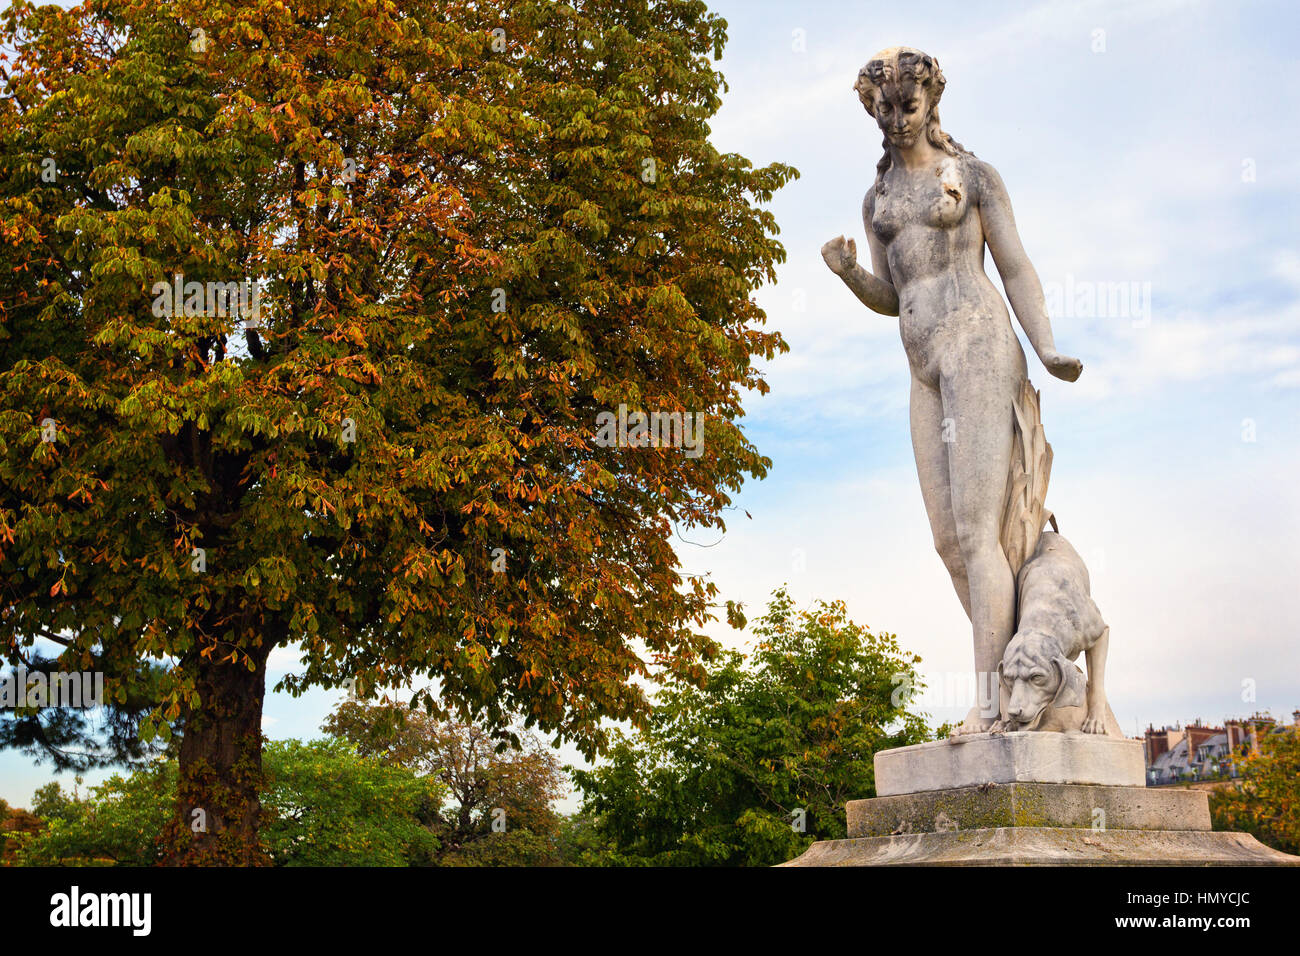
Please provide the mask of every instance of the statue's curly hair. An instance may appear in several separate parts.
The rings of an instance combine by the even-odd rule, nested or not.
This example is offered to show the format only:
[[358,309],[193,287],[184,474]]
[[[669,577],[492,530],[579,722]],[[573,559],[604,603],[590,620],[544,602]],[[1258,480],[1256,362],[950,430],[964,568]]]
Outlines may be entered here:
[[[971,154],[940,127],[938,104],[947,83],[937,60],[921,51],[910,47],[893,47],[878,53],[860,69],[854,88],[868,113],[875,119],[875,92],[886,83],[906,78],[924,87],[929,95],[929,109],[925,124],[926,138],[932,145],[950,155]],[[891,162],[888,139],[883,142],[884,154],[878,163],[875,186],[878,191]]]

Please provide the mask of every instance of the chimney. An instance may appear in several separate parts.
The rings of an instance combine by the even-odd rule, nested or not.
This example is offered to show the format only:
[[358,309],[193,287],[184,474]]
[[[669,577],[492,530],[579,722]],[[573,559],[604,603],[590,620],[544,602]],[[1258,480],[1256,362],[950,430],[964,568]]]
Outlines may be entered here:
[[1157,757],[1169,750],[1168,732],[1166,728],[1157,732],[1150,724],[1145,734],[1145,744],[1147,763],[1152,764]]
[[1188,739],[1188,751],[1190,760],[1194,760],[1197,749],[1212,737],[1225,732],[1223,728],[1204,726],[1199,718],[1195,721],[1187,725],[1186,731]]

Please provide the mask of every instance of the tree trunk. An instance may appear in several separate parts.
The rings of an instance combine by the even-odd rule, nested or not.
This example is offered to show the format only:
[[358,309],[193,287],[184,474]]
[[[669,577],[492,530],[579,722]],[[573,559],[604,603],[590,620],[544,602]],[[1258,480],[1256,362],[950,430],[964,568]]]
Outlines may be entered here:
[[250,649],[256,667],[250,671],[246,661],[219,662],[196,655],[191,663],[201,704],[187,712],[179,748],[178,808],[169,833],[166,863],[170,865],[262,865],[270,862],[259,839],[262,756],[261,723],[269,647]]

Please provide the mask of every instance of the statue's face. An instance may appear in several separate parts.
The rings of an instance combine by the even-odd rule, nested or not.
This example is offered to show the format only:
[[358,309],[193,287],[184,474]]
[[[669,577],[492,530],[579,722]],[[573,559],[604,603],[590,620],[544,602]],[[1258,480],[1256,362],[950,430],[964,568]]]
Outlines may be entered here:
[[1040,642],[1018,633],[1008,645],[1003,662],[999,664],[998,672],[1003,685],[1009,692],[1009,702],[1005,716],[1023,726],[1032,724],[1055,697],[1060,689],[1062,677],[1051,659],[1041,653]]
[[905,77],[901,82],[887,82],[875,91],[873,100],[874,114],[878,124],[890,144],[902,148],[911,147],[923,133],[930,104],[924,86]]

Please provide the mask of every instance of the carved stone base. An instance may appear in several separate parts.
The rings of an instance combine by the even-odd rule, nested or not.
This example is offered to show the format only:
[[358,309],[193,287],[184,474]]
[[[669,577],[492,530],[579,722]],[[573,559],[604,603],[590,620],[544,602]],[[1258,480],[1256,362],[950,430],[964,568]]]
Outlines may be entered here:
[[1300,866],[1300,858],[1269,849],[1248,834],[1204,831],[1107,830],[1103,832],[1074,828],[1042,827],[1001,827],[816,842],[801,856],[781,866],[879,866],[904,865],[953,866],[1128,866],[1234,866],[1275,865]]
[[1211,827],[1207,791],[1034,783],[1017,783],[906,794],[847,802],[848,837],[857,838],[899,834],[1006,827],[1056,827],[1111,830],[1209,831]]
[[936,790],[947,790],[990,783],[999,784],[1026,782],[1144,787],[1145,783],[1145,760],[1141,741],[1078,733],[1022,731],[1003,734],[982,733],[883,751],[874,756],[876,791],[879,796]]
[[879,797],[847,803],[849,839],[818,842],[786,866],[853,866],[932,865],[940,866],[1107,865],[1300,865],[1300,858],[1275,851],[1243,833],[1211,832],[1207,791],[1145,788],[1141,743],[1134,741],[1076,733],[1020,732],[1008,734],[979,734],[876,753],[874,764]]

